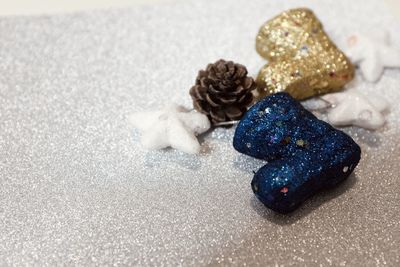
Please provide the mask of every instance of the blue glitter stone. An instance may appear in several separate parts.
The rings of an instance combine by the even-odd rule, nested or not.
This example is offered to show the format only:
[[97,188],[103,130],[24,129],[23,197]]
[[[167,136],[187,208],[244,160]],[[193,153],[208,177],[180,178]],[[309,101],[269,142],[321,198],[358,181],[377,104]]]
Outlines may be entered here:
[[[359,146],[349,136],[317,118],[286,93],[278,93],[265,98],[254,105],[244,116],[237,127],[233,141],[233,145],[236,150],[250,156],[268,161],[268,163],[255,173],[252,183],[252,188],[257,197],[268,207],[280,213],[287,213],[294,210],[308,198],[323,188],[330,188],[347,178],[352,172],[360,160],[361,151]],[[260,116],[260,112],[267,109],[270,111]]]

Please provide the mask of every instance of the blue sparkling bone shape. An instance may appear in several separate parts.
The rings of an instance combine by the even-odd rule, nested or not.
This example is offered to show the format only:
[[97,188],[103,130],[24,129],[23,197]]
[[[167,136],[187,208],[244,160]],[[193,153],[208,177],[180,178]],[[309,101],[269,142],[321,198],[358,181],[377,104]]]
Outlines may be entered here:
[[361,151],[359,146],[349,136],[317,118],[303,107],[287,93],[277,93],[261,100],[248,111],[239,123],[234,135],[233,146],[239,152],[256,158],[266,160],[267,164],[256,172],[251,184],[253,191],[260,201],[270,208],[281,213],[287,213],[293,211],[303,202],[321,189],[333,187],[350,175],[360,160]]

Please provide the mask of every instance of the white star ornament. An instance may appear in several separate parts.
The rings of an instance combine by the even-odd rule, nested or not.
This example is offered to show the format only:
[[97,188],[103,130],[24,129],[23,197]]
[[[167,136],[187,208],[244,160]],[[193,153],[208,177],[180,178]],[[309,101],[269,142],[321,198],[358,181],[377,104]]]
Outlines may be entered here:
[[129,117],[130,124],[141,131],[141,142],[144,147],[148,149],[155,150],[171,147],[189,154],[197,154],[200,150],[200,145],[196,136],[207,131],[210,127],[210,123],[206,115],[195,112],[191,112],[183,107],[173,103],[163,109],[158,111],[148,112],[140,112],[133,114]]
[[357,65],[358,65],[365,79],[371,82],[376,82],[382,75],[384,68],[400,68],[400,49],[393,46],[390,42],[389,33],[385,33],[381,36],[370,36],[359,34],[354,34],[348,38],[348,46],[347,53],[351,60]]
[[353,89],[338,93],[328,94],[320,97],[324,100],[332,104],[332,108],[328,112],[328,122],[336,126],[348,126],[352,125],[371,130],[377,129],[383,126],[386,120],[383,112],[389,108],[388,102],[380,96],[375,95],[367,97]]

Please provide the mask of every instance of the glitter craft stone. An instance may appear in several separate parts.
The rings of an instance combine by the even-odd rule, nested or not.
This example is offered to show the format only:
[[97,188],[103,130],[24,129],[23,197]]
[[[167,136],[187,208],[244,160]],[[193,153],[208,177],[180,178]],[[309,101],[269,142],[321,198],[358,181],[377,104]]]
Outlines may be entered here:
[[289,10],[280,14],[263,25],[258,33],[256,41],[256,48],[258,53],[270,62],[260,70],[257,80],[258,88],[261,98],[267,95],[283,91],[288,92],[293,97],[299,100],[304,99],[321,94],[338,91],[354,77],[354,67],[348,58],[340,51],[323,30],[323,26],[311,10],[303,8]]
[[[305,109],[287,93],[277,93],[261,100],[249,110],[240,122],[236,130],[233,142],[233,146],[237,151],[250,156],[268,161],[266,165],[257,171],[251,183],[253,191],[261,202],[271,209],[281,213],[285,213],[293,211],[305,200],[323,188],[330,188],[347,178],[352,172],[359,162],[361,153],[360,147],[347,135],[341,131],[335,129],[327,123],[317,119],[314,115]],[[263,112],[268,109],[269,113]]]

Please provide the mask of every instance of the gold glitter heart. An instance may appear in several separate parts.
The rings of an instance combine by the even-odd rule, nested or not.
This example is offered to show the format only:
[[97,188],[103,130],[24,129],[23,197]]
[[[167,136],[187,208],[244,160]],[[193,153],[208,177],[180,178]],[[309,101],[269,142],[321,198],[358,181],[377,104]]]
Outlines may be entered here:
[[340,51],[323,30],[323,26],[311,10],[304,8],[290,10],[282,13],[264,24],[259,31],[256,42],[256,48],[258,53],[270,62],[262,68],[257,78],[258,90],[261,98],[271,94],[284,91],[289,93],[295,98],[299,100],[326,93],[335,92],[341,90],[343,86],[354,78],[354,67],[348,58]]

